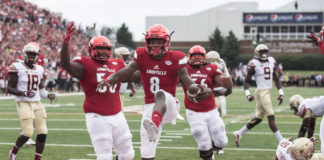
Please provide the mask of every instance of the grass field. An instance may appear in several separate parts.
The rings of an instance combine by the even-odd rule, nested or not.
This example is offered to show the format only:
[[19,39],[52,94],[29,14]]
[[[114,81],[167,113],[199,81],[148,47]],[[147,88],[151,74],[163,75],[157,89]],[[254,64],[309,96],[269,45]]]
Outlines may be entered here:
[[[72,95],[70,96],[60,96],[55,105],[49,105],[49,101],[43,99],[43,102],[47,107],[48,118],[47,123],[49,131],[47,139],[47,144],[43,156],[43,160],[81,160],[96,159],[86,127],[82,107],[84,97],[81,95]],[[225,155],[215,155],[215,159],[234,160],[273,160],[275,155],[275,150],[278,142],[268,126],[266,120],[245,134],[241,140],[241,147],[236,147],[234,143],[232,132],[239,129],[254,116],[255,102],[249,103],[246,99],[242,88],[234,88],[233,92],[227,99],[227,105],[228,115],[223,117],[226,125],[227,135],[229,139],[229,143],[225,150]],[[158,146],[156,160],[172,160],[176,159],[187,160],[199,160],[199,154],[195,140],[191,135],[187,120],[177,122],[175,126],[168,124],[163,126],[162,137]],[[294,94],[298,93],[305,97],[317,96],[323,94],[323,88],[285,88],[285,99],[282,105],[278,107],[276,99],[278,93],[276,89],[272,90],[273,105],[276,112],[276,121],[279,129],[284,137],[296,137],[301,123],[301,119],[293,115],[288,105],[289,97]],[[8,153],[20,132],[20,126],[16,112],[15,103],[13,99],[0,99],[0,159],[3,160],[7,159]],[[130,128],[133,135],[133,142],[136,153],[136,160],[140,159],[139,145],[140,139],[139,132],[141,115],[130,112],[125,113]],[[133,98],[126,96],[125,101],[126,106],[140,105],[144,103],[144,98],[143,91],[139,90]],[[23,147],[19,152],[17,160],[32,160],[35,151],[34,147]],[[315,136],[319,138],[319,126],[321,118],[318,118],[316,123]],[[177,97],[182,101],[184,95],[182,89],[178,88]],[[181,113],[185,118],[185,110],[182,104]],[[318,153],[320,146],[317,143],[316,148]],[[251,89],[251,94],[254,90],[255,89]],[[33,136],[34,141],[36,136]]]

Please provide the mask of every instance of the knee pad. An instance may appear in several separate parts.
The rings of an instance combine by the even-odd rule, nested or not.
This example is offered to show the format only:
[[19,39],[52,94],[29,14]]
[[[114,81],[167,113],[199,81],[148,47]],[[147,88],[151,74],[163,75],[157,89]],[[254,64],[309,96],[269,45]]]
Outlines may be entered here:
[[34,120],[30,119],[23,119],[22,121],[21,119],[22,134],[27,137],[32,137],[33,133],[33,123],[32,121]]
[[[97,155],[98,160],[111,160],[112,158],[112,142],[113,142],[111,138],[109,137],[103,136],[99,136],[92,139],[93,146],[95,151]],[[100,156],[101,158],[101,159],[99,158]]]
[[247,128],[250,129],[259,124],[262,120],[263,119],[255,118],[251,120],[248,122]]
[[199,150],[200,154],[200,157],[204,160],[211,160],[209,159],[213,156],[213,152],[211,148],[210,150],[207,151]]
[[113,160],[113,158],[112,153],[108,154],[109,153],[106,153],[102,154],[97,154],[96,157],[97,155],[97,160]]
[[130,136],[126,138],[121,142],[120,141],[116,147],[114,147],[114,148],[119,160],[134,160],[132,159],[136,156],[135,155],[133,148],[132,141],[132,137]]
[[209,133],[208,131],[205,131],[201,129],[194,129],[192,133],[195,139],[198,144],[198,148],[201,150],[209,150],[212,146],[210,138]]
[[36,138],[36,142],[46,143],[45,142],[46,140],[46,136],[48,135],[44,134],[38,134]]

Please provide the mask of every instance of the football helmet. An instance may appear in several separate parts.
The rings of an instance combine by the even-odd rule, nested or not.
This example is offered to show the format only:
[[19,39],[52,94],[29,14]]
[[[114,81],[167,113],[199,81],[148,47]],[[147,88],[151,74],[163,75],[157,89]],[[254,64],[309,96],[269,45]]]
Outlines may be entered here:
[[289,104],[291,108],[291,110],[293,110],[296,115],[298,112],[300,103],[303,101],[303,97],[301,95],[297,94],[295,96],[294,94],[291,98],[290,96]]
[[92,38],[89,43],[88,48],[90,56],[92,59],[101,61],[109,59],[111,55],[112,51],[112,47],[111,43],[108,38],[107,38],[103,36],[96,36]]
[[266,61],[268,58],[269,48],[264,44],[259,44],[255,49],[255,58],[260,59],[258,60]]
[[[168,50],[168,49],[170,42],[170,36],[169,32],[167,28],[161,24],[155,24],[148,29],[145,35],[145,44],[147,52],[153,56],[166,53]],[[151,44],[151,40],[155,40],[153,39],[159,39],[162,41],[161,44],[155,45],[157,44]]]
[[299,138],[295,140],[294,140],[290,148],[291,148],[291,153],[293,157],[297,160],[308,160],[312,157],[315,150],[314,143],[312,142],[307,138]]
[[[27,44],[23,47],[22,53],[22,57],[23,59],[26,63],[35,64],[38,60],[38,55],[40,51],[40,47],[39,47],[38,43],[34,42],[31,42]],[[28,54],[30,54],[31,53],[36,54],[36,56],[35,57]]]
[[207,56],[207,59],[206,60],[211,63],[215,63],[215,62],[219,63],[220,61],[220,56],[218,52],[216,51],[209,51],[206,56]]
[[[200,45],[196,45],[191,48],[190,47],[189,54],[189,64],[194,65],[201,65],[206,63],[206,53],[205,49],[201,46]],[[194,54],[200,54],[203,56],[194,56]]]
[[130,52],[128,48],[124,47],[119,47],[121,48],[116,48],[115,51],[116,54],[119,55],[123,56],[124,55],[130,55]]
[[129,62],[131,58],[130,57],[130,53],[129,49],[128,49],[125,47],[119,47],[121,48],[116,48],[115,51],[116,55],[120,58],[122,58],[125,62],[127,65],[128,63]]

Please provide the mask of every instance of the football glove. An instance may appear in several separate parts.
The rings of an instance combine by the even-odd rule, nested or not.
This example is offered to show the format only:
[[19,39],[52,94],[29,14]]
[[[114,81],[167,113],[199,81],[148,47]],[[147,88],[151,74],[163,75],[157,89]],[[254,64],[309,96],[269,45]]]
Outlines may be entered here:
[[30,90],[26,90],[28,91],[24,91],[23,94],[26,98],[27,97],[31,98],[35,96],[35,92],[34,92]]
[[65,35],[63,37],[63,42],[62,43],[64,44],[68,44],[70,40],[72,35],[78,33],[75,31],[74,22],[73,22],[69,24],[66,31]]

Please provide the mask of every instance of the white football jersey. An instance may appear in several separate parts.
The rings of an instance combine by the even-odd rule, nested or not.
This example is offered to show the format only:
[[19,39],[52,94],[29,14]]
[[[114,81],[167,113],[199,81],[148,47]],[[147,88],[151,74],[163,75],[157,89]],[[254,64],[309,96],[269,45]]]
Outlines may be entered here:
[[278,144],[277,148],[276,153],[277,158],[280,160],[295,160],[291,155],[291,150],[290,148],[292,144],[292,142],[287,140],[288,139],[284,139]]
[[257,88],[266,89],[270,89],[272,88],[273,74],[276,63],[275,59],[272,57],[268,57],[268,61],[266,62],[262,62],[256,59],[252,59],[248,64],[248,68],[250,69],[254,69],[255,71],[254,77],[255,77]]
[[9,68],[9,72],[16,72],[18,76],[18,80],[17,84],[16,89],[20,91],[24,91],[31,90],[35,92],[35,96],[31,98],[30,97],[20,96],[16,96],[16,101],[40,101],[39,86],[40,82],[43,77],[44,68],[38,65],[34,65],[34,67],[32,70],[23,63],[19,62],[15,62],[11,64]]
[[311,117],[320,117],[324,115],[324,96],[319,96],[321,97],[316,97],[304,99],[299,106],[300,107],[301,107],[305,106],[306,110],[309,109],[311,109],[312,113]]

